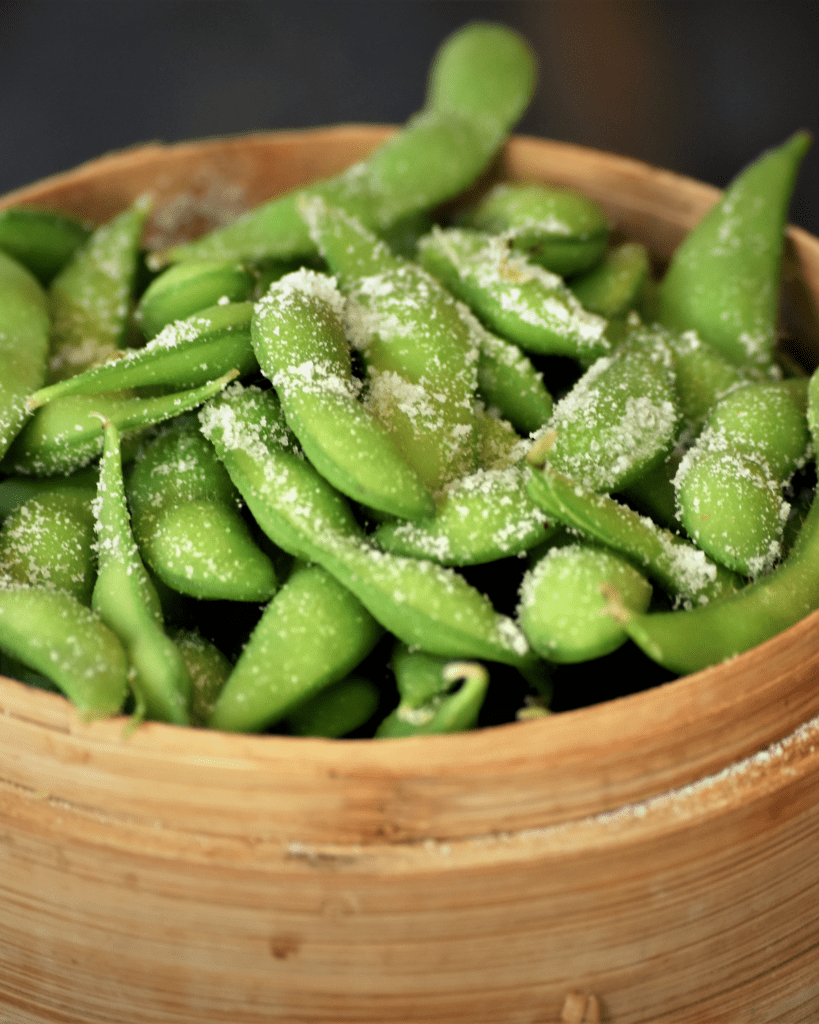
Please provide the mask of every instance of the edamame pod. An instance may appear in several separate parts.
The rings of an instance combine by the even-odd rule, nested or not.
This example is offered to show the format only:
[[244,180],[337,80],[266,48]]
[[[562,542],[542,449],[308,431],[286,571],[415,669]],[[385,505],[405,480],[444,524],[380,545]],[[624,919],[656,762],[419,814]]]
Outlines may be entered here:
[[[489,686],[490,676],[485,666],[480,663],[449,661],[440,668],[442,687],[426,704],[409,708],[403,702],[380,723],[375,734],[376,738],[383,739],[466,731],[475,727]],[[448,692],[458,683],[463,684],[452,692]]]
[[377,709],[380,698],[378,687],[370,680],[362,676],[352,675],[323,689],[319,693],[300,704],[285,717],[290,735],[307,736],[318,736],[326,738],[339,738],[359,729],[369,721]]
[[75,220],[55,212],[23,207],[13,207],[0,211],[0,249],[24,265],[42,284],[47,285],[87,240],[91,232],[89,228]]
[[137,304],[134,316],[146,339],[153,339],[165,326],[180,320],[184,320],[213,306],[245,301],[250,298],[255,284],[254,277],[243,265],[232,260],[204,260],[190,262],[167,269],[150,283]]
[[100,465],[99,493],[95,505],[97,524],[99,568],[91,603],[106,624],[119,637],[129,656],[133,670],[131,683],[137,702],[139,716],[143,711],[148,717],[176,724],[188,724],[192,684],[185,662],[180,652],[164,631],[159,600],[140,557],[131,530],[124,490],[118,431],[109,420],[103,424],[105,444]]
[[191,679],[192,690],[190,715],[192,726],[204,726],[212,711],[213,706],[233,667],[231,663],[217,647],[194,629],[181,629],[171,635],[172,640],[181,653]]
[[256,306],[252,337],[260,367],[276,388],[287,421],[308,458],[322,475],[344,494],[368,506],[396,516],[414,519],[434,513],[434,500],[414,469],[403,457],[387,431],[358,398],[361,383],[352,376],[351,360],[342,320],[344,301],[331,278],[307,270],[291,274],[276,283]]
[[584,308],[609,320],[624,317],[639,304],[650,271],[648,250],[639,242],[624,242],[608,251],[598,265],[570,282],[569,287]]
[[115,354],[124,345],[137,266],[141,233],[151,205],[146,198],[140,198],[127,210],[96,230],[51,283],[48,293],[52,324],[49,380],[53,382],[72,375]]
[[688,234],[677,250],[656,294],[655,316],[663,325],[677,332],[693,330],[704,340],[737,364],[770,365],[776,338],[780,270],[786,216],[797,169],[811,142],[808,132],[798,132],[780,146],[763,154],[735,178],[718,202]]

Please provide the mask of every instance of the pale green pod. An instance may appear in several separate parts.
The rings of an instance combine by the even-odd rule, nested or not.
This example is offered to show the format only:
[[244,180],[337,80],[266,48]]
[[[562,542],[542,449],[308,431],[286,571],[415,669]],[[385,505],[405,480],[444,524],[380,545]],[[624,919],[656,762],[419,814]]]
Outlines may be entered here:
[[137,304],[134,316],[145,337],[150,340],[169,324],[186,319],[217,304],[225,305],[249,299],[254,289],[256,279],[245,266],[232,260],[213,260],[190,261],[167,269],[150,283]]
[[344,736],[360,728],[372,718],[379,704],[380,692],[375,683],[363,676],[351,675],[327,687],[300,704],[287,715],[286,722],[290,734],[302,736],[318,736],[326,738],[336,738]]
[[629,312],[639,306],[649,275],[650,268],[648,250],[640,242],[625,242],[610,249],[599,264],[571,281],[569,287],[585,309],[609,319],[625,317]]
[[90,229],[85,225],[67,216],[51,211],[25,207],[11,207],[0,212],[0,249],[21,263],[45,286],[60,271],[89,237]]
[[[485,666],[479,663],[450,661],[442,666],[440,672],[442,687],[427,703],[411,707],[402,702],[379,725],[375,733],[377,739],[391,739],[410,736],[460,732],[475,728],[489,686],[490,676]],[[451,689],[459,683],[463,684],[456,689]]]
[[191,700],[191,725],[203,727],[210,716],[216,700],[233,668],[232,664],[216,646],[195,630],[183,629],[172,634],[171,638],[181,653],[191,678],[192,691]]

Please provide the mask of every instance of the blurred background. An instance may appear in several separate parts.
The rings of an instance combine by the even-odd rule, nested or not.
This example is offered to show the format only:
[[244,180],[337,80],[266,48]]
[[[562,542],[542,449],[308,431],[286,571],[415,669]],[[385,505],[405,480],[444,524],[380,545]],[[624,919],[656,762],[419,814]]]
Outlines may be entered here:
[[[0,0],[0,134],[4,151],[0,169],[0,193],[109,151],[136,143],[355,121],[401,122],[422,105],[427,67],[440,41],[458,26],[475,19],[498,20],[523,31],[540,58],[538,93],[519,131],[622,153],[722,186],[760,152],[804,126],[819,136],[816,65],[819,54],[819,5],[787,0],[555,0],[65,0]],[[791,221],[819,234],[819,144],[806,158],[791,213]]]

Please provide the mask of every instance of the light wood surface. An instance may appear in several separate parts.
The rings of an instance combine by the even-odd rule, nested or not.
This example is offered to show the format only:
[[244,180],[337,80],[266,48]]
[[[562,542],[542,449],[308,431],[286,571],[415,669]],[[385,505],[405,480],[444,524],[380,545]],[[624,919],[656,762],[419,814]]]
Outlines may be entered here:
[[[148,723],[126,740],[121,720],[82,725],[63,698],[0,679],[0,1011],[16,1024],[261,1024],[265,1022],[473,1022],[483,1024],[547,1024],[561,1019],[569,992],[594,993],[603,1019],[615,1024],[816,1021],[819,1017],[819,727],[802,725],[819,716],[819,617],[818,612],[784,634],[725,665],[607,704],[461,736],[420,738],[386,743],[233,736]],[[155,244],[291,186],[344,167],[382,139],[388,127],[352,127],[140,148],[109,156],[4,198],[104,220],[147,189],[157,196],[149,237]],[[602,202],[619,231],[647,242],[662,261],[718,194],[713,188],[624,158],[520,137],[510,144],[493,174],[575,185]],[[812,303],[819,299],[819,242],[795,228],[790,232],[784,314],[809,362],[819,351]]]

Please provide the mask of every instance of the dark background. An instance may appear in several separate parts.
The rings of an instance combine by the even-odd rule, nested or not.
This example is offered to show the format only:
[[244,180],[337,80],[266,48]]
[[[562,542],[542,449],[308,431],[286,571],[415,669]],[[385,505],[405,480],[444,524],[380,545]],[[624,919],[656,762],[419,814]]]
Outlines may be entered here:
[[[538,93],[520,128],[521,132],[613,150],[721,185],[758,154],[804,126],[819,135],[819,5],[810,3],[654,0],[383,0],[379,2],[235,0],[0,0],[0,193],[113,149],[136,143],[351,121],[400,122],[422,105],[426,71],[438,43],[457,26],[474,19],[500,20],[522,30],[540,56]],[[790,219],[819,233],[819,143],[805,160]]]

